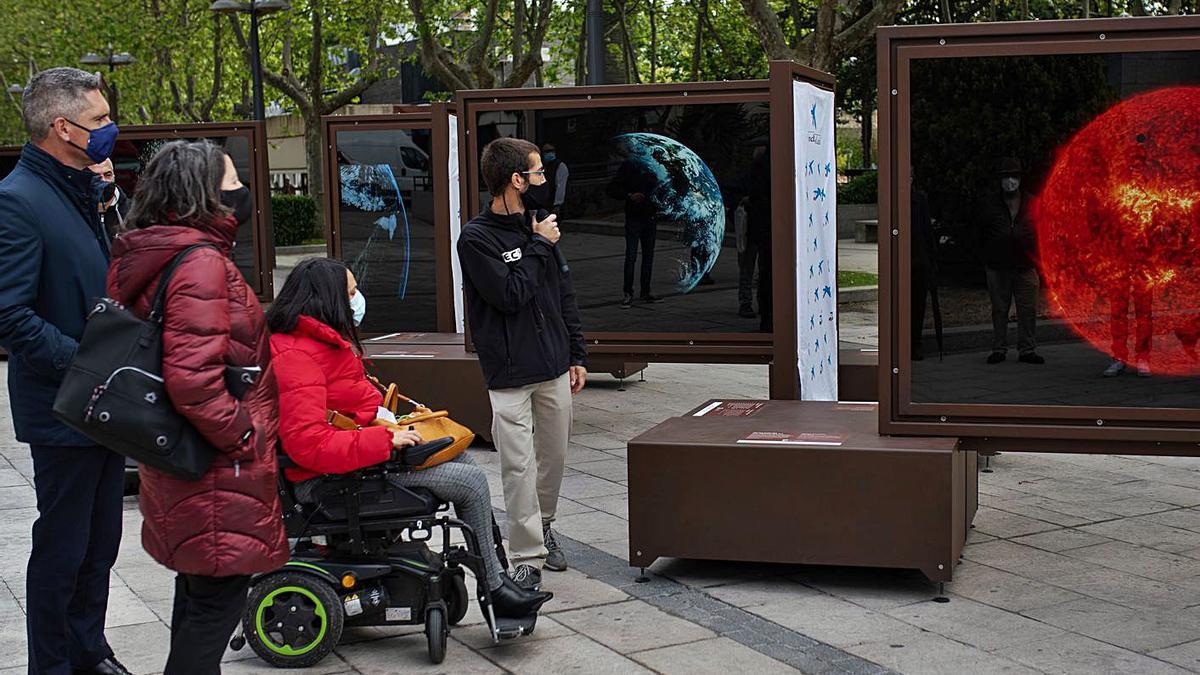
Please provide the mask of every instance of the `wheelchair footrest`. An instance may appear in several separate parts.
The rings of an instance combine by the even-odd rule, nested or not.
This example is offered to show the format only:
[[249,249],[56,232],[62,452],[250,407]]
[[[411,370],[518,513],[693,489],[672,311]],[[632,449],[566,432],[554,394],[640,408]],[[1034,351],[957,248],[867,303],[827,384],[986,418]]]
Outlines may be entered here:
[[503,640],[512,639],[533,633],[536,626],[538,615],[535,613],[528,616],[520,618],[508,618],[498,617],[496,620],[496,634],[499,639]]

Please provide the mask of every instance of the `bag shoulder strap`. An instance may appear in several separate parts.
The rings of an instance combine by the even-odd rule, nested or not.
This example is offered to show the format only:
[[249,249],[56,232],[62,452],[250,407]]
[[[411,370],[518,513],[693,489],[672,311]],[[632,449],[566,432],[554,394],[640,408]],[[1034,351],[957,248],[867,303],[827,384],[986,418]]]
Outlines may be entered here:
[[201,248],[211,248],[219,250],[214,244],[195,244],[187,247],[176,255],[168,265],[164,268],[154,295],[148,320],[154,322],[161,322],[164,314],[166,293],[169,282],[176,270],[187,256],[194,251]]

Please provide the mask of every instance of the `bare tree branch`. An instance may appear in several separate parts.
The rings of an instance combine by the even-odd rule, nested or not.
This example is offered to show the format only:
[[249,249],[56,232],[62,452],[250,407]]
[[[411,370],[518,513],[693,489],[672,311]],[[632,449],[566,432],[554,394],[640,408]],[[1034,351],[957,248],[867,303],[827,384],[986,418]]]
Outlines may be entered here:
[[[778,18],[768,4],[767,0],[741,0],[744,9],[759,36],[764,50],[770,59],[796,59],[796,51],[789,46],[788,42],[785,38]],[[798,32],[799,22],[798,17],[794,17]]]

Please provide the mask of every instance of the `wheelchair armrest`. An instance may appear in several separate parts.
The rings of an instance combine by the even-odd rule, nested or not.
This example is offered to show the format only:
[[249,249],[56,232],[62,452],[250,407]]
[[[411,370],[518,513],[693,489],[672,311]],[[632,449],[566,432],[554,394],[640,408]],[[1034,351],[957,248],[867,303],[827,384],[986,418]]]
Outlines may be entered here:
[[409,469],[422,465],[434,455],[448,447],[454,443],[454,437],[444,437],[400,450],[400,461],[393,464],[403,469]]

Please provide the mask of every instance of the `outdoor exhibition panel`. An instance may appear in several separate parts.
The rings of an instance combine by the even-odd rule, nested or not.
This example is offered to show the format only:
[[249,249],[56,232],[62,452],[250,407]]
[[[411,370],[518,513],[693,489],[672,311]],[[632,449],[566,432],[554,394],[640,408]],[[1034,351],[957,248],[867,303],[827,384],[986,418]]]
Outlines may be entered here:
[[325,226],[329,256],[345,261],[354,273],[370,309],[361,328],[366,335],[378,335],[399,332],[462,332],[463,317],[460,276],[453,247],[459,228],[457,121],[452,105],[436,104],[420,106],[397,106],[395,114],[366,116],[330,116],[323,118],[326,149],[323,159]]
[[1199,455],[1200,451],[1200,109],[1200,16],[880,28],[879,33],[880,150],[880,431],[890,434],[961,436],[972,449],[1004,448],[1020,437],[1022,450]]
[[[111,157],[118,185],[131,198],[135,193],[139,175],[161,145],[174,140],[209,140],[221,146],[233,160],[241,181],[250,189],[254,206],[252,219],[239,227],[232,257],[250,285],[262,301],[274,298],[272,275],[274,260],[265,132],[261,124],[252,122],[223,122],[194,124],[122,126]],[[20,148],[5,148],[0,154],[0,177],[11,171],[20,152]]]
[[954,437],[906,438],[877,435],[877,405],[799,401],[712,401],[686,415],[668,420],[628,442],[630,565],[645,568],[661,557],[918,569],[932,581],[950,581],[975,512],[975,453],[958,450]]
[[[796,357],[795,227],[793,135],[793,85],[800,81],[831,91],[832,77],[791,64],[772,64],[772,80],[764,81],[528,89],[459,92],[456,106],[462,117],[463,212],[477,213],[490,202],[478,162],[484,147],[495,138],[514,137],[531,141],[542,150],[548,185],[531,190],[532,204],[558,213],[563,238],[560,245],[571,270],[590,354],[638,361],[772,363],[772,398],[799,398]],[[826,347],[836,353],[836,328]],[[833,274],[832,260],[824,269]]]

